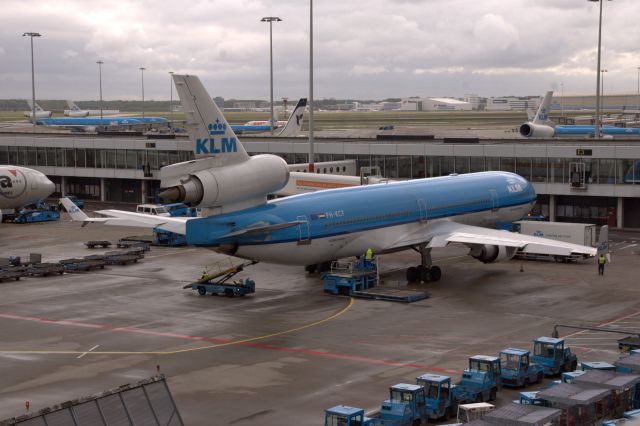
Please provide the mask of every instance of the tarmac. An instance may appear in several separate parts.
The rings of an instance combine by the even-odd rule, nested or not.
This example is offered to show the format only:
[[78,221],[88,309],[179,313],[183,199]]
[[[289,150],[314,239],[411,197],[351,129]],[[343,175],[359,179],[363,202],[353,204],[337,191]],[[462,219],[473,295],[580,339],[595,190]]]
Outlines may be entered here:
[[[594,259],[572,264],[514,260],[505,263],[483,264],[467,256],[464,246],[451,246],[434,252],[434,262],[443,269],[442,281],[414,286],[431,293],[431,298],[410,304],[355,299],[324,294],[319,276],[305,274],[303,268],[262,263],[249,267],[237,277],[254,279],[257,293],[239,298],[203,296],[181,287],[197,279],[204,268],[217,262],[241,262],[209,250],[191,247],[169,248],[153,247],[139,263],[123,266],[108,266],[103,270],[0,282],[0,419],[25,414],[25,401],[29,401],[31,413],[51,405],[145,379],[159,371],[164,374],[186,425],[244,425],[323,424],[323,410],[341,403],[374,411],[388,395],[388,386],[398,383],[415,383],[415,377],[428,372],[452,375],[457,380],[469,357],[476,354],[494,355],[507,346],[532,349],[532,339],[551,334],[555,323],[563,323],[640,330],[640,298],[637,271],[640,247],[640,233],[611,231],[612,262],[600,277]],[[63,214],[62,221],[39,224],[0,224],[0,257],[41,253],[45,262],[106,251],[86,248],[83,242],[149,233],[139,229],[92,225],[82,228]],[[624,335],[560,330],[580,360],[614,362],[619,356],[616,340]],[[409,250],[379,258],[385,286],[405,287],[403,270],[418,263],[419,254]],[[518,398],[519,388],[498,393],[498,406]]]

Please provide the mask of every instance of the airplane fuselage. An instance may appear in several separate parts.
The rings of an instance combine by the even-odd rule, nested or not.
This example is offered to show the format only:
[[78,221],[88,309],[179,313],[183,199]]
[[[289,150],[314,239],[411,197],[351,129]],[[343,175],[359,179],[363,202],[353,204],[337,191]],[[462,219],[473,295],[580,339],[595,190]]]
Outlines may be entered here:
[[[492,227],[498,222],[518,220],[530,210],[536,198],[532,185],[519,175],[506,172],[484,172],[469,174],[386,183],[308,193],[271,201],[264,205],[241,211],[187,221],[186,235],[189,244],[208,247],[237,256],[283,264],[306,265],[361,254],[369,247],[377,252],[410,246],[414,234],[416,243],[429,240],[429,225],[437,221],[448,220],[471,225]],[[295,225],[265,233],[251,233],[228,237],[230,233],[249,228],[295,223]]]
[[16,209],[35,202],[50,195],[54,191],[55,186],[43,173],[29,168],[14,166],[2,165],[0,168],[0,209]]

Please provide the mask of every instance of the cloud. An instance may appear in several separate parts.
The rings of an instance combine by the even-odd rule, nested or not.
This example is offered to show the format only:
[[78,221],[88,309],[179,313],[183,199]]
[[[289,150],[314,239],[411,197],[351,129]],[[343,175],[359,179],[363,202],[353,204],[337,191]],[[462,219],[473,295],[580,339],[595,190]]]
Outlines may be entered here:
[[351,70],[351,73],[357,75],[372,75],[384,73],[389,72],[385,67],[381,66],[354,65]]
[[[3,97],[24,97],[30,90],[30,59],[27,39],[20,37],[25,30],[36,30],[44,36],[34,40],[38,97],[96,99],[97,59],[103,60],[103,92],[106,99],[122,98],[137,99],[140,93],[140,67],[145,66],[145,96],[162,100],[169,97],[168,71],[198,73],[213,96],[268,99],[269,93],[269,25],[259,21],[262,16],[279,16],[284,20],[273,24],[274,96],[298,97],[307,95],[308,80],[309,18],[308,2],[293,0],[214,0],[190,2],[188,7],[170,0],[115,0],[106,3],[95,0],[62,0],[35,4],[37,0],[4,0],[0,23],[0,54],[3,58]],[[434,96],[460,96],[468,92],[490,95],[516,94],[527,95],[543,94],[552,82],[563,81],[572,93],[592,93],[595,77],[595,46],[597,34],[598,3],[577,0],[482,0],[328,0],[314,3],[315,97],[346,97],[383,98],[409,95]],[[623,92],[640,64],[640,26],[636,25],[637,0],[618,0],[604,3],[603,64],[608,67],[607,86]]]
[[68,49],[63,52],[63,58],[68,59],[75,58],[79,56],[79,53],[73,50],[69,49]]

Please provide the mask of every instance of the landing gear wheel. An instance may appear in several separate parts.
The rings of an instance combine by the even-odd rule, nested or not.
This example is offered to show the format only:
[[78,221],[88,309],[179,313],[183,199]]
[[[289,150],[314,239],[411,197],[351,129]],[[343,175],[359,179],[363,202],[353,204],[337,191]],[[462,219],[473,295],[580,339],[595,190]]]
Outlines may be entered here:
[[418,280],[419,277],[418,272],[416,267],[409,267],[406,272],[406,278],[408,283],[413,283]]
[[315,264],[311,264],[313,265],[309,265],[305,266],[305,271],[311,274],[315,273],[317,270],[317,265]]
[[203,286],[198,286],[197,290],[198,290],[199,295],[203,296],[206,295],[206,288]]
[[420,277],[421,281],[425,282],[426,283],[430,281],[431,277],[430,273],[430,269],[422,267],[424,268],[421,269],[421,273]]
[[425,269],[423,265],[418,265],[415,267],[417,275],[417,279],[415,280],[421,280],[422,274],[423,269]]
[[433,265],[430,269],[429,276],[430,274],[430,280],[435,282],[440,280],[442,273],[440,267]]

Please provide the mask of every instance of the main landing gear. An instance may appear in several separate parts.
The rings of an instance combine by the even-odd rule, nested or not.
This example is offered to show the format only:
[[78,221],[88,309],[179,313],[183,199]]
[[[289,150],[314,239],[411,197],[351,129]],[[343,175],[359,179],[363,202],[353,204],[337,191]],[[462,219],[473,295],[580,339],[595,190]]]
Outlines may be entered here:
[[426,247],[426,244],[422,244],[416,248],[412,248],[421,254],[421,264],[414,267],[409,267],[406,272],[407,281],[411,283],[416,282],[420,282],[438,281],[441,277],[441,268],[432,264],[431,253],[431,249]]

